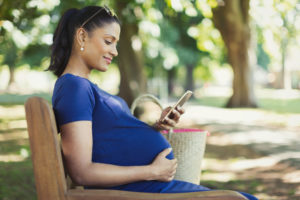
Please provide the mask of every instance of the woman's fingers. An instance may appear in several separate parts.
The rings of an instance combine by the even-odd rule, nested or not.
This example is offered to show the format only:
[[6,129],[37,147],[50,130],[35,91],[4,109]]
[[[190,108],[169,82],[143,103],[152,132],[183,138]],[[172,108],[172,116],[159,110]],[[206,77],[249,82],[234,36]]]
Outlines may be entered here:
[[180,114],[181,115],[185,113],[185,111],[181,106],[177,106],[176,109]]
[[165,158],[172,150],[172,148],[168,148],[164,149],[161,153],[160,151],[159,156]]
[[166,181],[170,181],[174,179],[175,171],[176,173],[177,163],[177,159],[173,159],[171,160],[165,157],[171,152],[172,149],[171,148],[167,148],[160,152],[153,162],[152,165],[155,166],[154,171],[156,171],[155,174],[156,174],[154,180]]
[[174,119],[166,118],[165,121],[164,125],[170,126],[173,127],[176,125],[176,121],[172,120]]
[[168,130],[176,126],[177,122],[178,123],[181,116],[184,112],[185,112],[183,108],[179,106],[178,106],[174,109],[173,109],[171,113],[167,116],[165,115],[169,112],[172,107],[168,107],[164,109],[161,115],[161,117],[157,122],[155,126],[159,129],[162,130]]
[[172,126],[176,125],[176,122],[177,124],[182,114],[185,112],[183,108],[179,106],[176,107],[176,108],[172,110],[171,114],[165,118],[164,122]]

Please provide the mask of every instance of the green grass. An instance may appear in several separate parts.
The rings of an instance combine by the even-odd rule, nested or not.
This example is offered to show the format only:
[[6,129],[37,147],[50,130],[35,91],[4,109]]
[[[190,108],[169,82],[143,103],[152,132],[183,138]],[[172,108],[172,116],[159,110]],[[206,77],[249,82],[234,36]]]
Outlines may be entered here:
[[34,177],[32,166],[32,163],[30,157],[24,161],[20,162],[0,162],[0,199],[5,200],[32,200],[37,199],[36,196]]
[[201,181],[201,185],[204,185],[209,188],[214,189],[224,189],[240,191],[248,191],[246,192],[250,194],[254,194],[258,191],[258,187],[261,186],[262,183],[260,181],[253,179],[255,180],[232,180],[227,182],[209,181],[204,181],[206,180]]
[[47,93],[36,93],[34,94],[27,95],[11,94],[1,94],[0,97],[0,105],[3,106],[23,105],[28,98],[32,96],[39,96],[44,98],[48,101],[50,102],[51,100],[51,95]]
[[[257,102],[258,104],[258,109],[259,109],[281,113],[300,113],[300,99],[276,99],[262,98],[258,98]],[[223,107],[225,106],[228,99],[227,97],[201,97],[200,99],[194,100],[194,103],[206,106],[219,107]]]
[[20,154],[21,149],[26,149],[29,153],[30,151],[28,139],[19,139],[17,140],[4,141],[0,142],[0,155],[13,154]]
[[[32,162],[30,157],[26,157],[24,161],[13,161],[5,162],[5,160],[1,159],[0,164],[0,200],[33,200],[37,199],[36,194],[34,178]],[[2,136],[2,140],[0,142],[0,156],[22,156],[24,152],[30,152],[29,141],[23,138],[5,140],[5,135],[22,132],[27,129],[23,125],[11,127],[7,126],[8,121],[15,121],[24,120],[26,116],[17,116],[15,117],[2,117],[0,121],[0,136]],[[18,100],[19,95],[11,95],[11,97],[16,98],[17,105],[20,104],[25,100],[24,95]],[[7,105],[12,106],[12,113],[14,110],[13,104],[7,102],[6,106]],[[8,98],[6,94],[4,99],[3,96],[0,96],[1,101]]]
[[206,106],[219,107],[224,107],[225,103],[226,105],[227,99],[228,98],[222,97],[201,97],[201,98],[193,101],[195,102],[193,103],[202,105]]
[[300,99],[259,99],[259,105],[261,108],[266,110],[270,110],[281,113],[300,113]]

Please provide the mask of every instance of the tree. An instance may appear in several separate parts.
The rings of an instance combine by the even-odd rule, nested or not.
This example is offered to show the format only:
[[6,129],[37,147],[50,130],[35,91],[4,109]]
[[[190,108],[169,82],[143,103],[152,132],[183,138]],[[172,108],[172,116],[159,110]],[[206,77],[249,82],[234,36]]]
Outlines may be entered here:
[[216,7],[212,9],[213,13],[213,21],[215,26],[220,32],[224,41],[226,48],[227,48],[228,60],[233,70],[233,93],[228,102],[226,107],[257,107],[256,99],[255,99],[253,87],[252,72],[251,67],[249,63],[249,58],[248,54],[250,43],[251,35],[250,37],[249,14],[249,0],[224,0],[222,5],[220,4]]
[[7,65],[10,72],[9,82],[7,87],[8,91],[14,82],[14,73],[16,68],[25,64],[32,66],[39,66],[41,63],[44,57],[48,55],[47,43],[42,40],[42,36],[49,31],[50,18],[48,14],[44,14],[56,6],[55,2],[50,2],[46,3],[41,1],[15,0],[17,1],[2,1],[0,9],[0,31],[1,35],[0,40],[1,43],[0,52],[3,56],[2,64]]
[[147,88],[147,80],[143,63],[143,54],[140,52],[133,49],[132,45],[132,41],[134,37],[138,35],[138,25],[139,17],[135,15],[134,10],[137,6],[135,2],[130,0],[124,0],[116,3],[116,9],[118,16],[122,23],[121,30],[121,34],[119,44],[119,50],[118,63],[121,76],[119,97],[120,96],[125,99],[126,102],[130,105],[137,96],[141,93],[145,93]]
[[291,89],[291,73],[289,69],[288,69],[286,65],[286,61],[288,53],[288,48],[292,42],[292,41],[296,42],[295,39],[297,35],[299,32],[294,24],[299,16],[299,9],[300,11],[299,5],[297,8],[297,3],[300,4],[296,0],[292,1],[274,0],[273,5],[275,10],[279,15],[282,21],[282,26],[278,26],[277,29],[279,30],[278,33],[272,33],[276,35],[280,42],[281,64],[281,80],[280,87],[286,89]]
[[[176,7],[173,2],[167,0],[165,1],[156,0],[154,6],[148,11],[153,14],[149,16],[149,26],[154,27],[150,30],[158,30],[157,33],[153,33],[150,42],[146,42],[146,51],[150,52],[151,61],[149,62],[149,66],[161,73],[155,75],[158,75],[163,78],[166,71],[168,84],[168,93],[172,95],[175,82],[178,82],[178,70],[186,71],[184,79],[185,79],[185,89],[194,90],[194,68],[198,65],[202,52],[197,47],[197,43],[196,38],[189,33],[189,29],[194,26],[197,26],[203,18],[200,12],[195,9],[195,2],[186,1],[181,4],[178,0],[177,4],[180,8]],[[184,70],[179,69],[184,67]]]
[[[189,35],[188,32],[189,28],[198,24],[202,21],[203,17],[195,8],[195,5],[191,3],[189,4],[185,3],[185,9],[191,9],[195,12],[191,15],[187,15],[186,12],[177,12],[174,14],[166,15],[166,20],[172,25],[172,29],[169,32],[172,30],[177,32],[178,36],[175,41],[171,41],[172,45],[176,52],[179,58],[179,65],[184,66],[186,70],[185,87],[186,90],[194,90],[194,77],[193,75],[194,69],[197,65],[199,61],[200,57],[202,53],[198,48],[196,39]],[[167,35],[163,40],[168,41]]]
[[[0,31],[2,36],[0,40],[2,44],[0,50],[1,53],[4,57],[1,64],[8,65],[10,76],[7,88],[9,89],[14,82],[14,74],[17,64],[21,57],[22,53],[21,49],[26,45],[21,44],[16,41],[15,42],[16,36],[14,38],[12,32],[14,31],[18,32],[19,35],[23,36],[21,32],[27,29],[26,25],[31,22],[26,21],[27,17],[31,17],[29,18],[35,17],[36,10],[37,9],[33,8],[26,10],[26,6],[27,2],[25,1],[3,1],[0,10],[0,16],[1,22]],[[19,7],[21,9],[16,12],[15,8]],[[17,27],[17,29],[14,28]]]
[[259,51],[261,51],[266,56],[270,58],[266,63],[267,70],[276,74],[271,82],[274,88],[291,89],[292,77],[296,78],[296,74],[291,71],[298,67],[297,54],[296,52],[299,51],[300,15],[300,0],[291,0],[287,1],[281,0],[274,0],[266,1],[260,0],[258,1],[251,1],[251,5],[254,9],[250,12],[254,23],[255,23],[258,34]]

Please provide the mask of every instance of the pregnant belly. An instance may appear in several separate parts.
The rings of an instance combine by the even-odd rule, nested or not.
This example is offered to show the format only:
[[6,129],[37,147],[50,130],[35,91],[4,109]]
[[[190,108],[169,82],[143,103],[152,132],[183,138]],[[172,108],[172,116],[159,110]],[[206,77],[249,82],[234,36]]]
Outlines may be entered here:
[[[107,163],[112,164],[124,166],[142,165],[146,165],[151,163],[158,154],[165,149],[170,147],[170,145],[166,139],[158,132],[151,128],[139,127],[130,128],[126,127],[127,128],[121,128],[115,129],[106,133],[101,133],[93,135],[93,162]],[[170,159],[174,157],[172,152],[166,157]]]

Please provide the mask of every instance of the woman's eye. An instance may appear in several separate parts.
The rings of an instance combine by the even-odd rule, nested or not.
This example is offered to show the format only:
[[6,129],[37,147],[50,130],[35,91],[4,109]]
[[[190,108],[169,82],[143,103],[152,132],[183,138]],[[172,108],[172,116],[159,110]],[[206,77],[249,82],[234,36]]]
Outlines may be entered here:
[[105,43],[108,45],[112,44],[112,42],[105,40]]

